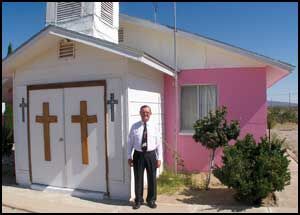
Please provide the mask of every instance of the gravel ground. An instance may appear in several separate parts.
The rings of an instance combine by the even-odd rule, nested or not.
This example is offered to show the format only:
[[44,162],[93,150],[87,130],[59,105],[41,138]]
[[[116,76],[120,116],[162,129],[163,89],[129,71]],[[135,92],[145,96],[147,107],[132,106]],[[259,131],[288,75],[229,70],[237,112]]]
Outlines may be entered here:
[[278,124],[274,127],[276,128],[271,129],[271,136],[274,134],[278,135],[281,138],[286,138],[286,143],[285,147],[286,147],[295,154],[298,159],[298,125],[296,124],[290,124],[286,123],[288,124],[282,124],[284,125]]

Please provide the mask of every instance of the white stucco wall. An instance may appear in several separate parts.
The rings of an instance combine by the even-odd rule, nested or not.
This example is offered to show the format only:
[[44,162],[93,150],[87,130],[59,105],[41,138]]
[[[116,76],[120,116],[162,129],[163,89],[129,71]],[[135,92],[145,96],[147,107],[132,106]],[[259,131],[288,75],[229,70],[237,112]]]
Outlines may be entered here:
[[[139,114],[139,109],[141,105],[146,104],[150,105],[153,113],[152,118],[159,126],[161,134],[163,135],[163,74],[155,69],[143,64],[99,49],[90,47],[79,43],[75,43],[75,58],[65,59],[58,59],[57,47],[51,47],[47,50],[41,53],[32,60],[25,63],[16,70],[14,80],[14,90],[21,87],[25,87],[29,85],[83,81],[100,80],[106,80],[107,86],[107,99],[109,99],[110,93],[114,93],[119,105],[115,105],[116,111],[114,124],[110,120],[110,107],[107,106],[108,149],[109,169],[109,190],[112,197],[117,198],[128,199],[134,191],[133,180],[132,182],[133,175],[127,163],[127,136],[131,125],[140,119]],[[23,162],[28,160],[28,144],[26,139],[19,138],[16,144],[16,149],[18,157],[16,167],[20,169],[19,173],[20,183],[25,184],[30,184],[29,177],[29,162]],[[17,105],[22,102],[18,96],[14,96],[15,116],[20,117],[20,109]],[[16,134],[27,132],[26,126],[21,126],[19,119],[15,127]],[[25,101],[27,101],[25,89],[24,91]],[[162,166],[158,173],[162,172]]]
[[108,52],[86,46],[79,43],[75,43],[75,59],[58,59],[57,47],[51,47],[48,51],[41,53],[38,57],[22,66],[23,67],[16,71],[15,83],[18,85],[22,84],[27,85],[33,84],[52,83],[60,82],[79,81],[113,78],[118,78],[123,75],[127,68],[127,59]]
[[[213,68],[236,67],[258,67],[265,65],[262,63],[244,56],[233,53],[223,49],[192,38],[187,38],[177,34],[177,64],[179,69]],[[163,29],[160,27],[153,27],[153,24],[149,25],[134,24],[133,22],[129,22],[121,18],[120,19],[120,24],[124,29],[124,41],[122,44],[142,50],[171,66],[174,66],[174,36],[173,31]]]
[[[163,74],[147,66],[140,64],[136,62],[130,61],[129,64],[130,71],[127,75],[128,91],[128,118],[129,116],[128,125],[129,131],[131,127],[135,122],[142,120],[139,114],[140,107],[143,105],[147,105],[151,107],[152,113],[151,117],[151,121],[158,126],[159,130],[160,141],[162,141],[164,134],[164,118],[163,107],[164,103],[163,82]],[[131,195],[134,199],[134,181],[133,168],[131,168],[131,173],[132,177],[131,184]],[[163,160],[161,166],[157,172],[157,177],[161,174],[163,170]],[[145,170],[144,180],[146,186],[147,180],[146,171]]]
[[[124,127],[126,127],[126,112],[124,112],[124,105],[127,100],[124,94],[127,88],[124,84],[124,75],[128,70],[128,59],[94,48],[89,47],[76,42],[76,51],[74,59],[58,59],[57,48],[53,47],[47,51],[38,55],[35,59],[23,65],[15,71],[14,86],[14,90],[21,86],[25,86],[37,84],[58,83],[97,80],[106,80],[107,86],[107,100],[109,97],[110,93],[114,93],[115,97],[118,101],[116,108],[115,123],[110,122],[110,109],[107,105],[108,120],[107,118],[108,137],[109,181],[109,189],[112,197],[119,198],[128,199],[130,191],[130,173],[127,165],[127,152],[126,141],[127,139]],[[20,183],[25,184],[30,184],[29,179],[28,148],[27,138],[16,138],[18,142],[16,144],[16,151],[18,156],[16,166]],[[16,118],[20,121],[20,109],[17,104],[21,103],[19,96],[14,96],[14,103],[15,107],[14,109]],[[15,134],[27,133],[27,126],[22,126],[19,121],[15,127]]]

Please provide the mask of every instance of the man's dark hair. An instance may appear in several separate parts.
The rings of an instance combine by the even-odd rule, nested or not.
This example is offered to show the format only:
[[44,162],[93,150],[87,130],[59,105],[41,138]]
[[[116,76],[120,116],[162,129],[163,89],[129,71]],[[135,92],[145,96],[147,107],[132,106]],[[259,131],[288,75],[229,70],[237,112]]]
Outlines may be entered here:
[[151,110],[150,106],[146,105],[144,105],[140,107],[140,111],[144,108],[149,108],[150,112]]

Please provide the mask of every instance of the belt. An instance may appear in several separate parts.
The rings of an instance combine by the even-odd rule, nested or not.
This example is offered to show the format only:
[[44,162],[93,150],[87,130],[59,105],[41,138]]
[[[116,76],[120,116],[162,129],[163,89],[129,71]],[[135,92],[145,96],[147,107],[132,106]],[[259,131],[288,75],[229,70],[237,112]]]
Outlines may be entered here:
[[144,151],[146,152],[135,150],[135,152],[140,153],[146,154],[155,152],[155,150],[149,151]]

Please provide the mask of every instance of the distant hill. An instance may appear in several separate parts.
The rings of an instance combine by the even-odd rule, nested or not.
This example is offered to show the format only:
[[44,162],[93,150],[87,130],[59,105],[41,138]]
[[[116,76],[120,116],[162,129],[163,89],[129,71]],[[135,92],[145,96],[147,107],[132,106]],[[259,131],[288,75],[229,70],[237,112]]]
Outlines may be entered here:
[[[267,101],[268,108],[269,107],[273,106],[282,107],[289,107],[289,103],[288,102],[272,101]],[[298,104],[296,103],[291,103],[290,106],[293,107],[298,107]]]

